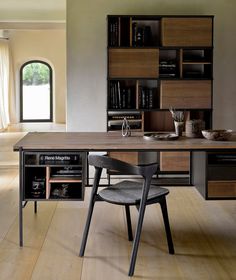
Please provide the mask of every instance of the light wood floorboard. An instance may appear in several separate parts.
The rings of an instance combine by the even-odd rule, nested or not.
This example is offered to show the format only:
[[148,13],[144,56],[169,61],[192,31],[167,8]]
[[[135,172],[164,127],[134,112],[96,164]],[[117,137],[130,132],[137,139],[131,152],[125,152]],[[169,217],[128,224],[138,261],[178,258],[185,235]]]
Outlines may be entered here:
[[10,227],[13,223],[14,222],[17,215],[18,203],[18,193],[17,189],[18,181],[18,170],[16,169],[9,169],[3,168],[5,169],[0,169],[0,212],[1,216],[0,223],[0,242],[3,240],[7,233]]
[[83,259],[78,257],[79,251],[79,246],[85,218],[86,210],[81,208],[79,212],[76,208],[67,209],[65,208],[57,208],[55,212],[48,232],[32,275],[32,279],[58,279],[56,280],[65,279],[80,279],[82,269]]
[[40,206],[39,214],[35,215],[33,209],[32,204],[27,205],[27,206],[24,210],[24,247],[22,248],[19,247],[18,233],[18,220],[16,219],[12,226],[11,225],[7,234],[0,244],[0,272],[1,270],[0,278],[5,280],[10,279],[19,280],[26,280],[30,279],[34,268],[38,258],[48,230],[56,207],[56,203],[45,203]]
[[[87,189],[85,202],[39,202],[39,210],[36,216],[33,211],[33,203],[29,203],[24,210],[24,247],[19,249],[18,240],[18,169],[0,169],[0,280],[26,280],[31,279],[90,280],[131,279],[127,276],[129,265],[129,261],[132,243],[127,240],[127,236],[124,209],[118,206],[100,202],[96,204],[84,259],[78,256],[83,228],[87,212],[89,194],[91,189]],[[236,279],[236,201],[205,201],[194,188],[180,187],[172,187],[167,198],[170,219],[176,254],[169,256],[161,213],[159,205],[152,205],[147,208],[135,271],[134,279],[198,279],[202,280],[209,279],[219,280]],[[137,221],[137,212],[134,207],[131,212],[134,228]]]

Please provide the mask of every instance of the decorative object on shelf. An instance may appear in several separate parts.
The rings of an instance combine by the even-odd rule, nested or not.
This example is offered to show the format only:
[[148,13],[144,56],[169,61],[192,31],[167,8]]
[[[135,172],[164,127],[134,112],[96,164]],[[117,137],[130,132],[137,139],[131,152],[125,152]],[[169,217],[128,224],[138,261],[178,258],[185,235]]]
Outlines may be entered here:
[[177,122],[183,122],[184,120],[184,112],[182,111],[176,111],[176,110],[172,108],[168,109],[170,110],[173,120]]
[[221,141],[225,141],[229,140],[232,135],[233,130],[226,130],[222,129],[220,130],[202,130],[202,134],[206,139],[210,140]]
[[194,120],[190,120],[186,121],[185,131],[185,135],[186,137],[195,138],[201,138],[202,136],[202,130],[206,129],[205,128],[205,122],[203,120],[199,119],[192,119]]
[[122,136],[127,137],[131,136],[131,132],[129,123],[127,119],[125,118],[127,117],[125,117],[122,124]]
[[170,110],[172,117],[174,121],[175,130],[175,134],[179,136],[182,136],[182,134],[184,127],[184,112],[182,111],[176,111],[175,109],[171,108],[170,109]]
[[63,184],[60,186],[56,187],[52,190],[51,197],[52,198],[69,198],[68,191],[69,185],[67,184]]
[[145,133],[144,135],[144,139],[151,140],[174,140],[178,139],[179,136],[177,134],[171,133],[158,132],[156,133]]
[[32,182],[31,193],[32,198],[43,198],[45,195],[46,190],[45,185],[45,178],[39,178],[35,176],[35,177]]

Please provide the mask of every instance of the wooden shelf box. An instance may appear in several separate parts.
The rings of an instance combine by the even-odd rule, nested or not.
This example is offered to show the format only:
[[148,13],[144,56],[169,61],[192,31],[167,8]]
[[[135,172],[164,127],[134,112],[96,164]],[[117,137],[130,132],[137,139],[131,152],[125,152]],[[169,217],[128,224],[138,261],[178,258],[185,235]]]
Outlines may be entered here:
[[213,40],[213,21],[212,17],[183,17],[163,17],[161,21],[162,46],[168,47],[173,46],[180,46],[195,47],[199,46],[203,47],[211,47]]
[[207,80],[195,81],[197,80],[183,80],[175,81],[161,81],[160,88],[160,109],[169,109],[170,107],[174,108],[187,109],[211,109],[211,81]]

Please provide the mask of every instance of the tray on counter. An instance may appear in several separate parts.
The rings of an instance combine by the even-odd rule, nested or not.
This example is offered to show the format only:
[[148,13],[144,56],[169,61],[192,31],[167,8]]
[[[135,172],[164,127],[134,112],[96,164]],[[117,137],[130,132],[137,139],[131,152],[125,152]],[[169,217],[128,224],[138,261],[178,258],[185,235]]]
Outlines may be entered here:
[[175,140],[179,138],[179,136],[178,135],[174,133],[158,132],[156,133],[145,133],[143,137],[145,138],[143,139],[152,140]]

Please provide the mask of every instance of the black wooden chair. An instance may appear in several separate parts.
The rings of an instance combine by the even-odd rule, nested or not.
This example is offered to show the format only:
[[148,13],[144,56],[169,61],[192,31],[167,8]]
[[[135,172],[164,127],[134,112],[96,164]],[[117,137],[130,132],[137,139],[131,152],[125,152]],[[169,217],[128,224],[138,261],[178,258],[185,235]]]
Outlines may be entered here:
[[[128,233],[128,238],[131,242],[133,239],[132,228],[130,214],[130,210],[129,206],[134,205],[136,206],[139,212],[138,221],[133,244],[129,271],[128,276],[133,276],[138,249],[144,216],[146,205],[157,203],[159,203],[161,207],[165,228],[168,245],[170,254],[174,254],[174,249],[169,222],[166,201],[166,195],[170,192],[166,189],[155,185],[151,185],[151,181],[153,174],[157,172],[158,164],[153,164],[138,166],[131,165],[122,161],[104,156],[96,155],[89,155],[88,160],[89,164],[95,167],[95,174],[88,212],[86,224],[84,230],[80,251],[80,257],[84,256],[84,253],[88,235],[91,220],[95,202],[98,201],[105,201],[113,204],[124,205],[126,213]],[[143,184],[138,182],[127,180],[118,183],[98,191],[98,188],[102,170],[103,168],[121,172],[122,174],[141,175],[145,179]]]

